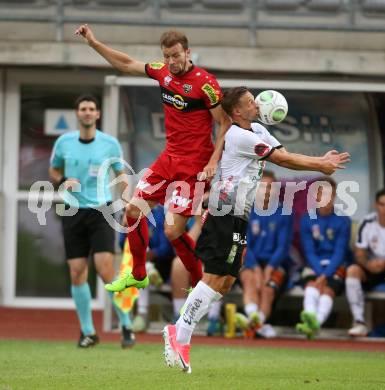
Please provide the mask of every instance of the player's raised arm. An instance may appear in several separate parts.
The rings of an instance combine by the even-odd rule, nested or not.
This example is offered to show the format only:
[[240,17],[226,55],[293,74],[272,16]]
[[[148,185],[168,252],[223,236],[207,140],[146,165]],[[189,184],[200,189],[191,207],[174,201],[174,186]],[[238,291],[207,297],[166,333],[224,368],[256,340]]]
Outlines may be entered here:
[[344,164],[350,161],[350,155],[346,152],[340,153],[335,150],[331,150],[321,157],[315,157],[293,153],[281,149],[277,149],[266,159],[269,161],[286,168],[297,170],[308,170],[321,172],[327,175],[331,175],[338,169],[343,169],[345,168]]
[[91,47],[103,57],[116,69],[122,72],[127,73],[131,75],[144,76],[146,75],[145,70],[145,63],[139,61],[131,57],[124,53],[109,47],[96,39],[91,29],[86,23],[76,29],[75,34],[83,37],[89,46]]
[[224,138],[227,131],[231,125],[231,121],[230,117],[226,114],[220,105],[210,110],[210,112],[214,119],[219,125],[216,135],[215,146],[214,151],[208,163],[204,169],[207,179],[211,179],[215,174],[218,162],[220,159],[222,154],[224,143]]

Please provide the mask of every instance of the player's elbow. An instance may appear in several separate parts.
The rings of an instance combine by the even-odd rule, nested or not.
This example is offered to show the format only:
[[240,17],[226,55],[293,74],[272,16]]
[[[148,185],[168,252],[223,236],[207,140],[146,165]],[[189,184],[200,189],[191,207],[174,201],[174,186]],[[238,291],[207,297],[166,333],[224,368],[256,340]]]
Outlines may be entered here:
[[132,73],[132,69],[131,71],[133,60],[130,58],[125,56],[122,56],[118,57],[114,57],[107,59],[110,63],[115,69],[124,73],[128,73],[128,74]]
[[290,154],[287,152],[284,153],[279,150],[273,150],[273,151],[267,158],[268,161],[280,166],[285,167],[289,167],[290,165]]
[[124,61],[120,61],[117,63],[116,63],[114,67],[118,70],[124,73],[131,74],[133,74],[132,66],[130,62],[131,61],[125,60]]

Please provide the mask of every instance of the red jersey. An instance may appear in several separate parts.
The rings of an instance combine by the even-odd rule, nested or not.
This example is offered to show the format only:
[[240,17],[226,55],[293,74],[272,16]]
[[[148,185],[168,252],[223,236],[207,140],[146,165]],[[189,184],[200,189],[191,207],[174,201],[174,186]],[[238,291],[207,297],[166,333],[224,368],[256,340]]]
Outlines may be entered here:
[[218,105],[222,96],[221,90],[215,77],[203,69],[193,65],[191,69],[181,76],[171,74],[166,64],[162,62],[154,62],[146,64],[145,69],[148,76],[158,81],[161,89],[161,97],[165,114],[166,144],[165,152],[171,156],[182,157],[187,157],[192,160],[208,162],[214,150],[212,139],[213,119],[209,111]]

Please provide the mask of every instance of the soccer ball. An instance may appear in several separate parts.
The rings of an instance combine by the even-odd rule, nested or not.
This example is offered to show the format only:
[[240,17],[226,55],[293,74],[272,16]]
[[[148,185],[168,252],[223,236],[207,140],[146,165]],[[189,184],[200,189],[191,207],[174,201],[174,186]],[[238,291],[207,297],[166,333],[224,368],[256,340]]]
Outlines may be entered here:
[[285,118],[288,112],[288,105],[286,100],[284,96],[279,92],[272,90],[265,90],[258,94],[255,100],[259,107],[260,114],[258,120],[267,125],[273,125],[282,122]]

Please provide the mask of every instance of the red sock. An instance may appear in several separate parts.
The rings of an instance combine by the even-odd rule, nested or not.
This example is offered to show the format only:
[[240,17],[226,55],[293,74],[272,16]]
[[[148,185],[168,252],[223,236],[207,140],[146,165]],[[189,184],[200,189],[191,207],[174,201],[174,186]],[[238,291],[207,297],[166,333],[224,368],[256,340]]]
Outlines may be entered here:
[[[142,218],[139,223],[138,226],[127,234],[129,241],[130,248],[133,258],[133,267],[132,274],[136,280],[143,280],[146,276],[146,252],[149,242],[148,226],[147,223],[146,218]],[[137,223],[137,219],[133,218],[127,217],[128,226],[133,226]]]
[[202,264],[200,260],[196,256],[194,251],[195,247],[195,243],[192,239],[187,233],[183,233],[181,236],[170,242],[174,248],[176,253],[180,258],[186,269],[190,272],[192,288],[196,286],[196,285],[202,277]]

